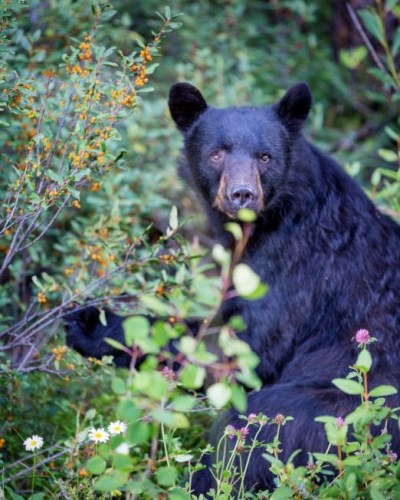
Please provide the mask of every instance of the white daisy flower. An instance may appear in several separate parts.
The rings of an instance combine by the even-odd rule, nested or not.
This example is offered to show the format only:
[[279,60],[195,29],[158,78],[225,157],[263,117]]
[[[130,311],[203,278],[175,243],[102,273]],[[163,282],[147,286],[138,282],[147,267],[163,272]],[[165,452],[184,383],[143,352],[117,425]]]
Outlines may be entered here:
[[96,443],[100,442],[101,443],[106,443],[109,439],[109,433],[102,428],[94,429],[96,428],[91,428],[89,431],[89,439],[95,442]]
[[33,451],[42,447],[44,442],[44,441],[42,437],[37,435],[33,435],[33,436],[26,439],[23,444],[24,445],[26,450],[29,451]]
[[117,435],[122,433],[126,431],[127,427],[126,423],[125,423],[121,421],[117,421],[109,424],[108,429],[109,433],[112,435]]

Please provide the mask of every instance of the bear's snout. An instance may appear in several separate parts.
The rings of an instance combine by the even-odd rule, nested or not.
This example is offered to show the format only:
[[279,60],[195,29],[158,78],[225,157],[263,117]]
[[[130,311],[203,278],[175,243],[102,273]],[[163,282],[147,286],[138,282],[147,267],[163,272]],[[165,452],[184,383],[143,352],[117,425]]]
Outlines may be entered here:
[[232,219],[236,219],[239,210],[244,208],[252,210],[257,216],[263,208],[263,193],[258,173],[253,171],[243,179],[243,172],[240,176],[234,175],[228,168],[221,177],[217,194],[214,201],[214,206],[220,211]]
[[256,189],[249,185],[237,185],[232,187],[228,196],[230,203],[238,209],[250,207],[256,199],[257,195]]

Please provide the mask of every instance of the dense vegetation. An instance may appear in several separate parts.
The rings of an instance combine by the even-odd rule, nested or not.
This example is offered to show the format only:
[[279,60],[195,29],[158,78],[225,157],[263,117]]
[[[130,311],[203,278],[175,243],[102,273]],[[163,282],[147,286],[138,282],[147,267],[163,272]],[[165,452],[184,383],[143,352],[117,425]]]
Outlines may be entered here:
[[[266,292],[246,266],[236,267],[244,244],[240,225],[230,225],[238,244],[233,255],[213,243],[192,194],[183,185],[175,172],[180,140],[167,111],[166,98],[171,83],[190,80],[213,105],[273,103],[289,85],[301,80],[309,82],[315,99],[307,134],[324,149],[332,153],[365,188],[381,209],[396,217],[400,209],[400,6],[397,0],[375,0],[356,10],[352,3],[285,0],[271,2],[228,0],[175,0],[166,8],[157,1],[76,2],[72,0],[5,0],[1,2],[0,87],[1,200],[0,241],[0,483],[6,498],[107,498],[124,495],[128,498],[189,498],[190,478],[207,446],[205,432],[218,411],[230,403],[243,412],[243,429],[227,429],[221,441],[235,439],[235,454],[259,445],[265,447],[265,466],[276,474],[276,492],[248,493],[247,498],[392,498],[400,488],[400,464],[387,446],[388,434],[371,439],[369,426],[399,415],[385,406],[385,397],[396,389],[385,386],[368,391],[367,381],[375,344],[359,340],[360,353],[349,379],[336,379],[337,387],[360,398],[360,409],[349,416],[322,416],[330,446],[326,453],[312,456],[306,468],[279,461],[281,425],[290,425],[290,415],[247,415],[244,388],[257,388],[257,356],[233,334],[241,321],[212,330],[206,327],[215,316],[232,278],[243,297]],[[153,325],[137,315],[125,322],[126,344],[148,355],[139,370],[116,370],[109,359],[84,359],[66,348],[61,318],[70,310],[91,304],[130,315],[144,313],[162,318]],[[180,338],[181,368],[176,374],[159,362],[174,359],[166,349],[169,340],[182,336],[182,318],[204,317],[204,334],[197,339]],[[234,469],[228,456],[225,464],[215,464],[219,485],[214,498],[230,498],[233,485],[240,490],[242,471]],[[246,429],[251,426],[276,425],[276,439],[271,443],[246,442]],[[213,334],[221,352],[219,356],[208,350],[203,337]],[[109,436],[88,434],[90,429],[109,428]],[[26,441],[32,435],[44,438],[43,446],[36,445]]]

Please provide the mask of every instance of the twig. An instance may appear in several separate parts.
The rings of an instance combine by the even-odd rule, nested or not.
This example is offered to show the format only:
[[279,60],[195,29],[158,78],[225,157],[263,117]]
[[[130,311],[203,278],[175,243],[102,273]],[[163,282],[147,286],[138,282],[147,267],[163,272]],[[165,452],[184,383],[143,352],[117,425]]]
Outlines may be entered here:
[[71,498],[67,493],[64,488],[63,483],[63,482],[60,478],[56,483],[60,491],[61,496],[66,500],[71,500]]
[[[17,478],[23,476],[32,471],[33,471],[34,467],[30,466],[21,471],[20,471],[13,475],[8,478],[4,478],[4,483],[6,483],[12,481]],[[36,464],[40,466],[39,467],[46,463],[50,462],[59,457],[64,455],[70,451],[70,450],[66,448],[61,451],[49,457],[42,460],[41,460],[40,464]],[[15,465],[22,464],[24,460],[20,460],[5,468],[5,470],[7,470],[15,466]]]
[[[25,245],[26,246],[19,247],[18,252],[25,250],[44,236],[44,235],[53,223],[57,217],[58,215],[63,209],[69,200],[71,196],[72,195],[67,195],[63,202],[57,209],[45,227],[38,236]],[[28,232],[20,241],[19,245],[21,245],[25,239],[29,236]]]
[[386,75],[390,76],[390,74],[382,63],[377,53],[369,40],[369,39],[358,19],[357,15],[352,7],[349,3],[346,3],[346,7],[348,11],[352,21],[363,40],[369,51],[376,64]]

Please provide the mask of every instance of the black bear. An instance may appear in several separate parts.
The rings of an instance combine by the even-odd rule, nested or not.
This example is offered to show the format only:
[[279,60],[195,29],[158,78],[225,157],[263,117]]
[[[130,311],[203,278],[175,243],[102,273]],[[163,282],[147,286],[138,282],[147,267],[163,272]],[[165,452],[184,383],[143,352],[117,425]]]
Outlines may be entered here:
[[[312,99],[308,85],[300,83],[291,88],[278,103],[267,107],[232,107],[221,109],[209,107],[200,92],[190,84],[180,82],[171,88],[169,102],[171,114],[184,138],[183,158],[180,165],[181,176],[198,192],[217,237],[225,235],[224,223],[237,219],[238,210],[246,206],[258,215],[242,259],[269,285],[268,294],[256,301],[247,301],[237,296],[224,302],[222,313],[225,320],[234,315],[241,315],[247,327],[240,335],[260,357],[258,372],[264,387],[248,395],[248,413],[280,414],[294,416],[294,422],[282,428],[283,460],[294,450],[302,449],[297,461],[307,461],[307,452],[326,449],[323,425],[313,422],[317,415],[345,415],[359,403],[358,397],[346,397],[331,384],[333,378],[346,376],[357,355],[357,345],[353,338],[359,329],[366,329],[379,340],[373,345],[373,363],[370,384],[387,383],[396,385],[399,379],[400,349],[400,227],[392,220],[378,211],[361,189],[334,161],[308,142],[302,135],[302,126],[310,111]],[[100,342],[104,335],[122,337],[119,317],[109,314],[111,330],[102,327],[92,310],[74,319],[69,328],[69,343],[86,356],[110,353]],[[261,456],[262,449],[255,449],[244,483],[248,490],[273,487],[266,462]],[[195,475],[194,488],[196,492],[206,492],[214,483],[208,468]],[[275,430],[266,425],[258,439],[269,443]],[[224,421],[242,426],[235,410],[229,410]],[[393,439],[392,448],[400,450],[398,430]],[[399,404],[399,397],[394,395],[390,403]]]

